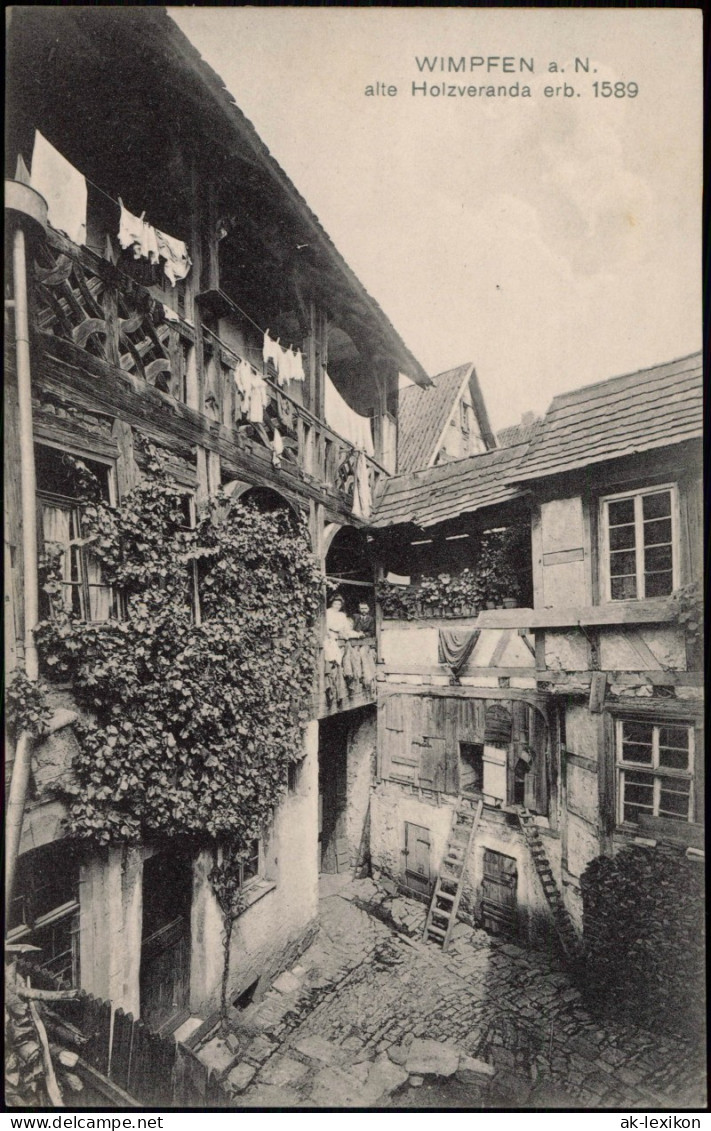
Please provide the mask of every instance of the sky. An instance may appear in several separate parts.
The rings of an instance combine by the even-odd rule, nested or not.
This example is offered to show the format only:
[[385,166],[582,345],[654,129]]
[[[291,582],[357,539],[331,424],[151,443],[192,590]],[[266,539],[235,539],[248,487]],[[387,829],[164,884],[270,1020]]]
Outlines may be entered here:
[[[377,300],[414,355],[431,375],[473,360],[495,430],[516,422],[526,410],[542,414],[556,393],[686,355],[701,348],[702,12],[692,9],[291,8],[246,7],[169,9],[170,14],[220,77],[371,295]],[[451,58],[467,70],[439,71],[439,60]],[[443,85],[478,93],[432,94]],[[489,86],[508,94],[486,96]]]

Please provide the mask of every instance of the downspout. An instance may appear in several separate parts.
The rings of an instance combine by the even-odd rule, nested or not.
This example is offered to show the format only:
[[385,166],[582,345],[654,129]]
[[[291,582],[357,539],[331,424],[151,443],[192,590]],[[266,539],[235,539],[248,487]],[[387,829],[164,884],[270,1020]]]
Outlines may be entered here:
[[[18,388],[23,568],[23,595],[25,672],[28,679],[34,682],[38,677],[38,657],[33,631],[38,621],[38,575],[36,507],[36,481],[32,419],[31,380],[25,234],[22,224],[27,221],[46,227],[47,203],[29,185],[18,179],[5,184],[6,208],[13,210],[15,223],[12,258],[13,268],[17,379]],[[9,789],[6,816],[5,902],[6,919],[12,896],[28,786],[34,737],[30,731],[23,731],[18,738]],[[18,176],[22,175],[23,166],[18,165]]]

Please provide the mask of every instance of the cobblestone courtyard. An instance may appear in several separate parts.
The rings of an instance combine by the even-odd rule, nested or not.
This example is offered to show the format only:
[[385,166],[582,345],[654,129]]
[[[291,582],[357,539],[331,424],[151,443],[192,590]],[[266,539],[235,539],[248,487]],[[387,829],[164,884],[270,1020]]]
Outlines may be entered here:
[[344,881],[342,877],[323,877],[320,931],[294,968],[281,974],[262,1001],[232,1015],[235,1031],[226,1044],[215,1037],[209,1056],[232,1056],[233,1065],[224,1077],[237,1106],[392,1107],[419,1106],[502,1108],[582,1107],[679,1108],[701,1106],[706,1102],[701,1051],[676,1039],[590,1017],[557,956],[525,949],[459,923],[447,954],[419,941],[426,908],[415,901],[391,896],[368,880]]

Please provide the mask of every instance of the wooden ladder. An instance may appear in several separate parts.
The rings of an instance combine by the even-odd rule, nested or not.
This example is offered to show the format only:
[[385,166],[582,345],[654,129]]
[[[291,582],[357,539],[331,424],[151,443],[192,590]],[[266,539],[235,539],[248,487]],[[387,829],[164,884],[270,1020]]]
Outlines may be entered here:
[[456,920],[462,892],[466,865],[472,841],[482,813],[483,800],[461,795],[458,799],[440,872],[437,878],[423,933],[423,940],[437,942],[445,952]]
[[554,926],[565,956],[572,961],[580,959],[580,945],[577,933],[559,890],[542,841],[532,813],[521,805],[518,809],[519,822],[544,893],[550,909]]

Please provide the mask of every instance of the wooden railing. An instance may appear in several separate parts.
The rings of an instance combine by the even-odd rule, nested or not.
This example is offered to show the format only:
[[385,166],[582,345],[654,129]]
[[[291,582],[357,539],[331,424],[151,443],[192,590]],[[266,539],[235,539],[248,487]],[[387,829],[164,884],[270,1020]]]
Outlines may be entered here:
[[376,642],[374,638],[368,637],[352,642],[348,640],[343,642],[342,662],[324,661],[324,701],[318,714],[331,714],[361,706],[374,701],[376,697]]
[[185,320],[169,321],[162,303],[109,262],[88,249],[78,247],[61,235],[49,230],[46,244],[38,250],[34,269],[36,325],[41,332],[70,341],[105,361],[137,376],[181,402],[186,400],[186,381],[195,339],[194,331]]
[[[86,248],[76,246],[50,228],[45,245],[38,250],[34,268],[36,325],[42,333],[67,340],[103,360],[136,376],[185,404],[189,382],[196,379],[196,329],[182,317],[167,317],[163,303],[110,262]],[[271,452],[274,465],[296,468],[303,477],[333,489],[349,502],[353,500],[357,454],[355,447],[288,394],[267,374],[268,400],[262,424],[243,420],[233,374],[240,357],[205,328],[202,347],[205,378],[202,399],[204,413]],[[371,499],[387,472],[375,459],[365,455]],[[274,444],[277,429],[282,444]]]

